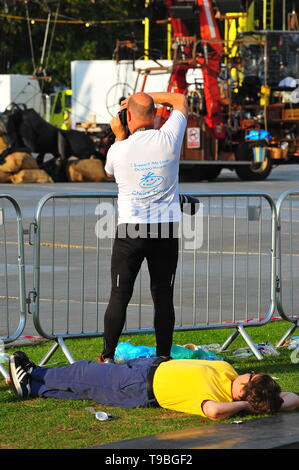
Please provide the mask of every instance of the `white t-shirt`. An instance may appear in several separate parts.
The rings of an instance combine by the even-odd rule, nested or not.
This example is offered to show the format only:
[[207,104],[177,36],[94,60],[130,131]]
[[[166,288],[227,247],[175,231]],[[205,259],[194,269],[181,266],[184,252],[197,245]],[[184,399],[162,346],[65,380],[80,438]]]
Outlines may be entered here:
[[108,151],[105,170],[108,174],[114,175],[118,188],[118,224],[125,223],[142,223],[177,222],[181,220],[181,212],[179,203],[178,180],[180,153],[187,122],[185,117],[179,110],[174,110],[164,125],[158,130],[152,129],[141,131],[137,131],[124,140],[115,142]]

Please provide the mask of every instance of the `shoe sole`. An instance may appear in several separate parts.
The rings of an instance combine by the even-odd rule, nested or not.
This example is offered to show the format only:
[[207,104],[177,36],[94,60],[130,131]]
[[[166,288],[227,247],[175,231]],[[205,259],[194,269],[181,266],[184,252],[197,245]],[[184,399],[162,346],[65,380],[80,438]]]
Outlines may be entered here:
[[15,393],[18,397],[23,398],[23,391],[20,385],[19,379],[17,373],[16,365],[15,363],[15,359],[12,355],[9,360],[9,369],[11,380],[11,384],[13,389]]

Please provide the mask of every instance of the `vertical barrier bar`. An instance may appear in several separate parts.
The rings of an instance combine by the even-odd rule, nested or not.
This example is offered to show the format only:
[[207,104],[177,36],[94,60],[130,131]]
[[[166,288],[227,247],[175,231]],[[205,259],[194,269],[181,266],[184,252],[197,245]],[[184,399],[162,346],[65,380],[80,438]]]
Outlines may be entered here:
[[291,296],[292,312],[294,312],[294,277],[293,256],[293,207],[293,202],[292,198],[289,199],[290,211],[289,209],[290,215],[290,234],[289,238],[290,242],[290,268],[291,288]]
[[83,214],[82,235],[82,248],[81,269],[82,276],[81,281],[81,331],[83,334],[84,330],[84,309],[85,287],[85,232],[86,228],[85,209],[85,200],[82,201],[83,210]]
[[[99,238],[97,235],[96,240],[96,321],[97,329],[99,329],[99,301],[100,295],[99,291],[100,275],[100,259],[99,242]],[[99,220],[99,218],[97,218],[97,223]]]
[[224,207],[223,206],[223,199],[221,199],[221,225],[220,234],[221,232],[220,241],[220,254],[221,252],[220,259],[220,272],[219,283],[220,281],[219,289],[220,293],[219,298],[219,323],[222,323],[222,297],[223,293],[222,291],[223,283],[222,285],[223,271],[223,239],[224,235],[223,230],[224,229],[223,224]]
[[235,312],[235,292],[236,272],[236,198],[234,201],[233,223],[233,256],[232,254],[233,259],[232,278],[232,298],[233,312],[232,321],[234,322],[236,321]]
[[261,265],[261,249],[262,243],[261,245],[262,237],[262,209],[261,198],[259,198],[259,205],[260,209],[259,214],[259,242],[258,259],[259,267],[258,274],[259,272],[258,283],[258,316],[260,319],[261,313]]
[[66,310],[66,319],[67,331],[69,334],[70,328],[70,235],[71,231],[70,220],[70,216],[71,200],[69,200],[68,203],[67,224],[67,296],[66,303],[67,301]]
[[210,258],[210,230],[211,210],[211,201],[209,198],[208,203],[208,212],[207,221],[208,225],[207,234],[207,258],[206,279],[206,324],[210,323],[209,322],[209,278]]
[[[179,281],[180,279],[179,288],[179,303],[180,321],[179,323],[181,327],[183,324],[183,300],[182,296],[183,282],[183,258],[184,260],[183,251],[183,241],[182,234],[179,241],[180,265],[180,274]],[[181,226],[181,230],[182,232],[182,228]]]
[[249,265],[248,267],[249,261],[249,218],[248,214],[249,206],[249,199],[247,196],[246,201],[246,211],[247,215],[246,226],[246,235],[247,233],[246,240],[246,250],[245,255],[246,259],[245,264],[245,293],[245,317],[247,322],[248,320],[248,289],[249,269]]
[[53,222],[52,231],[52,284],[51,282],[52,290],[52,294],[51,303],[52,307],[51,312],[52,324],[52,328],[51,330],[53,335],[54,329],[54,311],[55,307],[54,303],[55,295],[55,277],[54,279],[55,271],[55,231],[56,215],[55,217],[56,211],[56,202],[57,201],[53,200],[52,211],[52,218]]
[[7,259],[7,245],[6,232],[4,215],[3,200],[2,198],[1,203],[2,201],[3,221],[3,225],[4,245],[4,266],[5,286],[6,307],[6,312],[7,336],[9,337],[10,333],[9,312],[9,308],[8,301],[9,297],[8,286],[8,280]]

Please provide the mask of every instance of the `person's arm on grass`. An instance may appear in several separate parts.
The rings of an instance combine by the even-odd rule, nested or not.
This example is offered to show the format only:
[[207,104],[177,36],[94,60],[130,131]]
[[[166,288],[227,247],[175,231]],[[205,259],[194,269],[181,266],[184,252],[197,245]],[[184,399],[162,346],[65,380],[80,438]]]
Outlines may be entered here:
[[211,419],[216,421],[225,419],[230,417],[241,412],[254,413],[254,411],[250,404],[246,401],[222,402],[216,402],[211,400],[207,400],[202,406],[203,411],[207,418]]
[[281,392],[280,395],[283,400],[283,404],[281,406],[280,411],[289,411],[299,408],[299,395],[296,394],[291,392]]

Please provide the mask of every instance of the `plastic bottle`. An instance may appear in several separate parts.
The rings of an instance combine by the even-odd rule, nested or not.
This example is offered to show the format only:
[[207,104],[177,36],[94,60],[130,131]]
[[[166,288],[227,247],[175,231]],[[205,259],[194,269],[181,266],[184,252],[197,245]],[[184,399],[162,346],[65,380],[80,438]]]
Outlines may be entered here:
[[233,356],[235,357],[244,358],[242,357],[247,357],[252,355],[252,352],[247,348],[240,348],[233,351]]
[[9,354],[5,353],[5,348],[3,340],[0,340],[0,363],[2,363],[2,364],[6,362],[8,362],[9,358]]
[[277,355],[275,356],[279,355],[279,353],[275,347],[271,344],[267,342],[265,343],[257,344],[256,346],[260,352],[266,355],[273,355],[271,356]]

